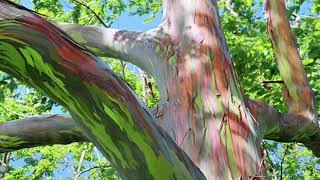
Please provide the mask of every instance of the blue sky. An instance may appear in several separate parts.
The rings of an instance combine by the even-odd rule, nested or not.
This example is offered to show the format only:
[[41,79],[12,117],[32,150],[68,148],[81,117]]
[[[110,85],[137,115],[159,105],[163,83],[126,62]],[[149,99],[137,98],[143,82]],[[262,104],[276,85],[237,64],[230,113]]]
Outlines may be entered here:
[[[160,22],[162,17],[161,12],[158,12],[155,18],[150,22],[146,24],[143,22],[148,16],[149,15],[139,16],[137,15],[131,16],[130,17],[128,13],[124,13],[120,15],[117,21],[112,26],[112,28],[118,28],[118,24],[120,29],[135,30],[141,31],[151,29],[157,26]],[[21,0],[21,4],[26,7],[31,9],[33,8],[31,2],[31,0]]]

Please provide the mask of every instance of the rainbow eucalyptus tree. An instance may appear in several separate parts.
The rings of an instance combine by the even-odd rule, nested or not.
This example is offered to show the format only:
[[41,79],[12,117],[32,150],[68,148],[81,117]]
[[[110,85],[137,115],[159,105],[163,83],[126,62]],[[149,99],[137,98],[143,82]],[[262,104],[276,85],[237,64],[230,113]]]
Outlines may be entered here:
[[[266,25],[272,42],[283,84],[283,97],[289,111],[285,114],[280,113],[273,107],[261,101],[251,100],[244,96],[229,54],[223,31],[220,24],[216,0],[163,0],[163,20],[157,28],[143,32],[138,32],[106,28],[98,26],[52,22],[26,8],[1,0],[0,5],[0,69],[42,92],[66,108],[72,114],[72,119],[58,116],[46,116],[32,117],[0,124],[0,144],[2,152],[48,144],[66,144],[78,141],[90,141],[97,146],[124,179],[262,179],[267,177],[263,159],[264,154],[260,145],[261,139],[269,139],[284,142],[300,142],[313,151],[315,155],[320,156],[320,131],[313,93],[309,85],[297,48],[296,41],[287,18],[284,0],[266,0],[265,9]],[[99,56],[118,58],[134,64],[155,78],[162,99],[152,111],[146,108],[124,81],[116,75],[100,60]]]

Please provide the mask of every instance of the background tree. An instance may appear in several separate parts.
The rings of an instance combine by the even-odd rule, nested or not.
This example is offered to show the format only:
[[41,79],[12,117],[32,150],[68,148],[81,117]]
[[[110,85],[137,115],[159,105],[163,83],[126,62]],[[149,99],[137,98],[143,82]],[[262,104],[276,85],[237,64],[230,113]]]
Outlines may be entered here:
[[[281,95],[281,84],[283,84],[283,80],[279,81],[280,75],[276,75],[276,65],[273,59],[271,50],[271,46],[268,42],[268,38],[264,32],[266,31],[264,22],[261,18],[262,14],[254,13],[262,6],[258,2],[248,1],[244,1],[245,3],[239,1],[240,3],[237,2],[233,4],[228,1],[223,1],[219,4],[221,9],[221,19],[230,48],[230,51],[232,56],[240,78],[240,81],[245,90],[244,91],[248,97],[253,98],[258,96],[276,107],[284,112],[286,111],[280,99]],[[310,72],[312,74],[310,84],[314,87],[318,88],[316,84],[313,86],[313,82],[315,83],[319,75],[318,71],[319,65],[319,51],[317,51],[319,43],[310,42],[310,40],[317,40],[317,38],[310,38],[310,36],[315,37],[320,35],[316,30],[319,23],[318,19],[314,18],[314,14],[316,14],[319,12],[318,3],[314,2],[307,5],[312,6],[313,12],[306,17],[301,18],[301,11],[299,14],[299,9],[304,2],[300,1],[288,6],[289,12],[289,18],[291,12],[295,19],[291,22],[297,25],[297,29],[301,28],[300,33],[301,32],[307,32],[301,36],[305,38],[301,44],[310,44],[304,48],[306,53],[303,62],[306,65],[305,63],[312,63],[309,67],[313,69],[308,71],[308,66],[306,66],[307,73]],[[184,130],[180,128],[173,131],[169,131],[169,134],[176,131],[180,134],[180,143],[179,140],[179,135],[175,134],[171,134],[175,139],[189,155],[188,151],[194,151],[194,148],[188,148],[189,144],[188,141],[193,141],[188,136],[192,138],[191,133],[196,133],[191,130]],[[296,141],[307,143],[313,150],[318,150],[316,149],[318,140],[316,141],[318,129],[314,132],[316,136],[304,137],[300,137],[300,135],[298,139],[290,139],[290,141]],[[293,167],[289,165],[286,170],[286,166],[283,167],[284,161],[286,161],[281,159],[280,166],[280,171],[275,164],[277,162],[273,162],[268,158],[270,165],[273,164],[272,170],[276,169],[276,171],[273,171],[275,177],[281,175],[283,170],[290,172],[290,168]],[[278,129],[271,129],[276,132],[268,132],[264,134],[266,139],[272,139],[289,141],[288,139],[281,139],[284,138],[291,138],[289,137],[284,137],[283,134],[279,134]],[[141,2],[138,2],[142,10],[138,8],[137,9],[142,12],[147,12],[154,9],[156,11],[160,4],[157,2],[150,3],[152,8],[148,9],[148,5]],[[168,105],[162,105],[160,100],[160,106],[159,103],[156,109],[155,107],[155,116],[162,118],[166,115],[168,111],[162,111]],[[315,169],[315,171],[311,170],[307,170],[303,169],[303,173],[307,174],[311,177],[316,177],[319,172],[317,171],[315,163],[309,161],[309,165]],[[59,7],[59,3],[49,7],[50,3],[43,5],[45,3],[42,3],[42,8],[36,8],[37,9],[46,12],[45,8],[48,11],[54,11],[54,7]],[[227,160],[231,165],[218,166],[224,169],[219,171],[227,172],[229,171],[225,169],[232,168],[232,163],[229,161],[232,159],[230,154],[227,154]],[[169,59],[169,64],[174,64],[177,57],[171,56],[169,50],[163,49],[160,48],[161,52],[165,52],[167,56],[174,57]],[[191,97],[191,104],[194,103],[203,106],[203,100],[197,98],[197,96],[189,96],[194,98],[193,100]],[[289,146],[282,146],[286,149],[282,152],[285,154],[295,152],[290,149],[294,149],[292,145]],[[270,150],[277,150],[281,149],[281,146],[270,145],[265,143],[265,146],[270,148]],[[67,32],[72,33],[77,27],[68,29],[68,25],[62,24],[62,28],[66,27]],[[301,176],[301,171],[292,172],[291,168],[291,177]],[[81,42],[81,38],[80,40],[78,34],[73,34],[75,39],[79,42],[87,45],[86,42]],[[169,104],[170,110],[177,108],[175,104],[179,104],[182,102],[176,102],[172,105]],[[171,121],[165,123],[165,127],[170,128],[174,127]],[[91,12],[88,8],[81,6],[83,12]],[[232,176],[234,177],[239,175],[239,172],[236,174],[233,168],[232,172]],[[245,164],[239,167],[238,163],[235,168],[239,170],[245,166]],[[142,68],[144,66],[138,63],[142,62],[133,62]],[[258,103],[258,107],[265,107],[265,105]],[[277,38],[273,40],[275,45],[279,39],[282,40]],[[235,153],[234,150],[227,149],[227,152],[231,152]],[[285,130],[283,126],[279,126],[281,131]],[[278,124],[271,124],[271,125],[279,128]],[[257,79],[258,76],[258,81],[252,82],[252,79]],[[290,108],[290,102],[291,101],[286,100]],[[167,102],[171,102],[173,101],[167,98]],[[286,74],[282,72],[281,76],[283,77]],[[288,82],[284,81],[285,85],[288,86]],[[231,142],[227,141],[222,144],[227,144]],[[220,137],[223,139],[228,139],[228,137]],[[304,154],[307,158],[311,155]],[[272,115],[278,115],[274,111]],[[163,120],[169,120],[168,116]],[[301,134],[306,135],[305,130]],[[195,163],[195,157],[191,157]],[[178,112],[183,112],[183,110],[179,109]],[[285,116],[290,118],[290,109],[289,110],[289,116]],[[257,102],[251,101],[253,105]],[[197,108],[204,108],[195,106],[197,112]],[[282,118],[276,118],[273,120],[278,120]],[[277,30],[277,27],[271,27],[276,30]],[[282,52],[275,52],[281,55]],[[219,97],[222,95],[218,93],[217,96]],[[224,174],[227,178],[230,175]],[[144,7],[147,11],[142,11]],[[310,26],[310,31],[306,31]],[[184,112],[179,115],[184,116]],[[252,108],[250,112],[255,111]],[[222,131],[228,132],[228,129]],[[121,8],[119,8],[119,12],[121,12]],[[109,49],[103,49],[107,51],[111,49]],[[263,86],[259,83],[263,82]],[[172,93],[170,91],[164,93]],[[233,156],[237,157],[237,153]],[[246,173],[242,171],[240,174]],[[257,47],[253,50],[252,47]],[[311,144],[308,144],[310,141],[311,138]],[[242,177],[247,178],[247,175]],[[269,68],[265,71],[263,71],[267,68],[265,67]],[[160,95],[161,93],[161,86],[160,88]],[[229,120],[225,122],[230,123]],[[297,132],[291,131],[295,134]],[[186,145],[183,144],[187,141]],[[224,150],[221,151],[222,155]],[[240,11],[234,11],[238,9]],[[300,27],[304,25],[306,27]],[[118,52],[112,52],[116,54]],[[161,56],[161,58],[167,58]],[[162,91],[162,97],[164,96]],[[233,91],[232,95],[235,95]],[[227,108],[223,110],[229,110]],[[297,124],[293,124],[293,127]],[[235,137],[233,134],[231,137]],[[304,57],[303,54],[300,56]],[[91,49],[94,51],[96,49]],[[246,67],[245,69],[241,67]],[[273,111],[275,109],[270,109]],[[253,176],[258,176],[257,174]],[[250,62],[247,60],[250,59]],[[317,89],[314,90],[317,92]],[[276,14],[276,16],[280,14]],[[284,134],[287,135],[291,134]],[[298,38],[299,41],[299,35]],[[159,87],[159,81],[158,84]],[[290,87],[289,90],[290,93]]]

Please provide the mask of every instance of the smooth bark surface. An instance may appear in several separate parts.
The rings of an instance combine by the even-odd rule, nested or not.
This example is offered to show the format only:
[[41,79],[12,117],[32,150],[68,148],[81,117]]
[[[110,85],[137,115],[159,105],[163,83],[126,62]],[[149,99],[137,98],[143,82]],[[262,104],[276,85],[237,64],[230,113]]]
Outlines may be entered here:
[[53,115],[49,115],[45,116],[38,116],[21,119],[14,120],[4,123],[0,123],[0,152],[8,152],[24,148],[28,148],[33,147],[44,145],[65,144],[69,144],[75,142],[88,141],[80,127],[76,125],[75,121],[71,118],[61,116]]
[[145,32],[139,32],[124,30],[107,28],[99,26],[91,25],[81,25],[68,23],[64,23],[54,22],[55,25],[60,28],[76,41],[82,45],[86,47],[96,54],[100,56],[105,56],[124,60],[134,64],[145,71],[154,76],[158,66],[159,66],[160,58],[155,50],[156,40],[153,38],[156,34],[156,30],[153,30]]

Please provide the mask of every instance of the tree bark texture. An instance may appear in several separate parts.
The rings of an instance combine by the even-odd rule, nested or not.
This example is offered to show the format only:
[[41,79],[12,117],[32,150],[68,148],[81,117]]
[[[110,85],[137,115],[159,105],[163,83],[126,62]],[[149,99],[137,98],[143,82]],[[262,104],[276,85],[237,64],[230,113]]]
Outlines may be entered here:
[[19,119],[15,120],[4,123],[0,123],[0,152],[8,152],[24,148],[28,148],[33,147],[44,145],[63,144],[68,144],[76,142],[88,141],[88,138],[86,138],[80,127],[76,125],[74,120],[71,118],[61,116],[53,115],[46,115],[48,116],[27,117],[29,118]]

